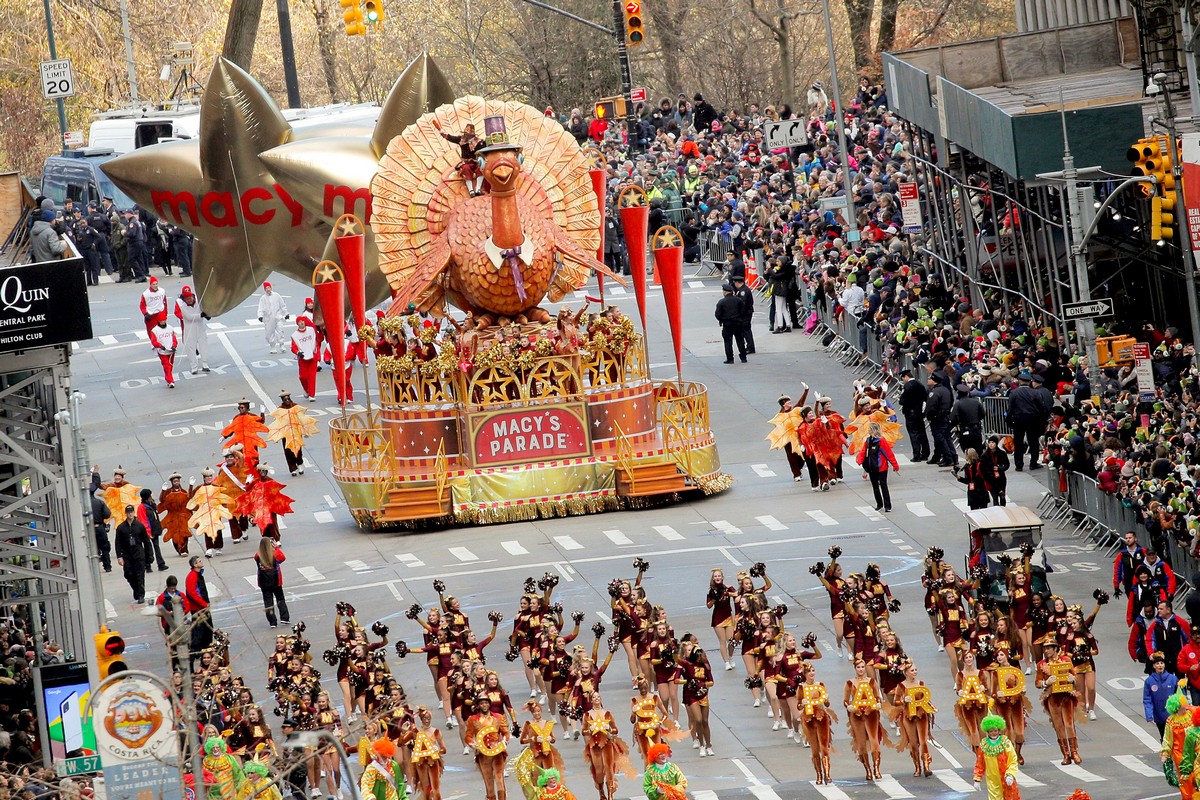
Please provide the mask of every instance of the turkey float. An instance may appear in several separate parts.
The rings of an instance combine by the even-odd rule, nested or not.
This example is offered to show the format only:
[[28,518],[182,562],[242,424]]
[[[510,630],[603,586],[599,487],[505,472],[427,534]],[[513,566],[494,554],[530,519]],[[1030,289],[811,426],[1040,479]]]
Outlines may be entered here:
[[703,384],[651,379],[644,337],[617,305],[549,308],[568,298],[580,298],[593,272],[625,284],[600,262],[603,176],[591,172],[599,154],[584,151],[557,121],[524,104],[465,97],[426,115],[391,140],[372,181],[371,224],[379,254],[378,266],[394,292],[387,315],[359,333],[375,345],[380,405],[330,421],[335,476],[359,525],[367,529],[503,522],[644,507],[688,495],[724,491],[733,481],[722,471],[709,422],[707,392]]

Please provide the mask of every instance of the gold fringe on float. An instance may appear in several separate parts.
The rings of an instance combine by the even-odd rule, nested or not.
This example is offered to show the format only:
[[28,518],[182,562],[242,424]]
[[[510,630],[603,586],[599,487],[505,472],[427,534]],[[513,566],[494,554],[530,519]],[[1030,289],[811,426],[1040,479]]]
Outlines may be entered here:
[[502,523],[573,516],[621,510],[624,506],[621,497],[609,496],[590,496],[560,500],[550,500],[499,507],[483,507],[472,504],[454,510],[455,521],[461,524],[485,524]]
[[706,495],[710,496],[727,490],[732,487],[734,480],[732,476],[726,473],[718,472],[710,475],[693,477],[693,483]]

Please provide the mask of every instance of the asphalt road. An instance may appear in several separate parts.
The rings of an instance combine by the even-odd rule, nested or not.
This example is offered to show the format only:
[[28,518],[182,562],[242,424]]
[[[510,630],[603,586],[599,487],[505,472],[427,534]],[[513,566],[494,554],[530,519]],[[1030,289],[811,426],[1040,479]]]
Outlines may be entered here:
[[[695,798],[864,798],[951,797],[970,791],[972,759],[950,710],[954,695],[945,656],[936,651],[921,604],[920,561],[928,546],[941,545],[951,563],[960,563],[967,548],[963,493],[946,470],[906,462],[891,482],[895,512],[875,513],[869,487],[848,463],[846,483],[817,495],[791,480],[784,459],[763,441],[780,392],[798,392],[801,381],[833,397],[836,408],[848,410],[851,378],[803,333],[769,335],[764,313],[756,315],[757,353],[748,364],[724,365],[718,328],[711,314],[720,288],[711,278],[685,286],[684,377],[707,383],[722,461],[737,483],[725,494],[649,510],[424,533],[366,533],[356,529],[329,474],[329,440],[319,436],[304,449],[310,466],[303,477],[288,478],[279,445],[270,445],[266,456],[297,501],[283,532],[287,597],[293,620],[305,619],[316,654],[331,646],[334,604],[349,599],[365,625],[379,618],[391,625],[391,637],[420,645],[420,630],[403,615],[411,603],[436,603],[431,581],[441,577],[479,628],[492,608],[511,620],[524,578],[553,570],[562,577],[554,596],[566,609],[587,611],[585,626],[607,617],[609,580],[632,574],[631,560],[640,555],[652,563],[645,582],[651,600],[668,608],[676,632],[695,631],[711,654],[717,648],[703,603],[710,567],[735,571],[762,560],[774,582],[771,599],[788,604],[787,627],[800,634],[815,630],[825,645],[832,643],[825,595],[807,568],[836,543],[849,570],[878,561],[905,609],[892,619],[938,705],[933,778],[913,778],[907,753],[884,752],[884,782],[864,783],[842,723],[835,726],[834,785],[816,787],[809,752],[772,729],[763,709],[753,709],[741,672],[718,672],[712,703],[715,758],[700,759],[685,743],[675,751]],[[270,354],[255,316],[256,297],[217,320],[209,339],[212,374],[192,377],[181,359],[174,391],[166,388],[157,359],[146,341],[136,299],[144,285],[105,285],[93,290],[92,313],[96,338],[74,349],[74,385],[87,395],[82,410],[91,457],[107,478],[119,462],[133,483],[157,490],[173,469],[188,477],[219,460],[221,430],[242,396],[273,409],[280,388],[299,389],[291,357]],[[1153,727],[1142,718],[1142,674],[1127,657],[1123,602],[1101,611],[1098,720],[1080,726],[1082,766],[1060,767],[1053,734],[1039,707],[1032,716],[1020,784],[1026,798],[1063,798],[1080,786],[1099,800],[1130,800],[1177,796],[1161,777]],[[253,580],[252,544],[230,545],[207,565],[206,578],[215,591],[215,621],[233,637],[234,666],[269,709],[264,662],[273,642]],[[1102,554],[1058,529],[1046,531],[1055,592],[1090,607],[1093,588],[1110,586],[1110,565]],[[165,653],[155,622],[130,605],[131,594],[117,569],[103,579],[106,607],[129,644],[129,665],[166,672]],[[650,358],[656,378],[675,375],[660,292],[650,290]],[[452,747],[443,786],[446,798],[483,796],[474,764]],[[428,671],[416,657],[398,663],[390,646],[392,669],[416,703],[435,704]],[[622,724],[629,688],[626,664],[616,658],[604,683],[607,703]],[[582,799],[593,792],[577,743],[561,742],[570,788]],[[519,706],[525,682],[498,642],[489,648],[490,661]],[[1036,481],[1044,472],[1010,476],[1011,500],[1034,506],[1044,489]],[[826,649],[817,674],[837,696],[851,669]],[[337,415],[330,373],[318,376],[317,415]],[[278,275],[272,280],[294,314],[309,291]],[[617,797],[641,797],[640,782],[622,778]],[[168,554],[173,575],[184,576],[185,560]],[[632,291],[612,299],[634,315]],[[184,280],[168,276],[163,287],[175,297]],[[336,700],[332,671],[317,659]],[[154,573],[152,592],[161,590],[164,574]]]

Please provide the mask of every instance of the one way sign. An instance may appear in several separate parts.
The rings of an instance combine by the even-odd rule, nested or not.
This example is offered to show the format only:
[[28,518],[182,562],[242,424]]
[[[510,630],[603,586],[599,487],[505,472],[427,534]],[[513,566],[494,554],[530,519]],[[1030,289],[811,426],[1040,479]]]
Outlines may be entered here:
[[788,120],[784,121],[765,122],[763,125],[764,141],[768,150],[787,148],[805,145],[808,141],[804,121],[800,120]]
[[1113,315],[1113,308],[1112,301],[1108,299],[1097,299],[1093,300],[1069,303],[1064,303],[1062,308],[1064,320],[1084,320]]

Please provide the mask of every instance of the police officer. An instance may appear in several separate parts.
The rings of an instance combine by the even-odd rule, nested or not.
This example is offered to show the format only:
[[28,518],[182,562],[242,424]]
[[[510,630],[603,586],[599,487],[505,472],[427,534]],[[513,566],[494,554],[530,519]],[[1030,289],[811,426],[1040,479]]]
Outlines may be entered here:
[[90,202],[87,218],[89,226],[96,235],[96,242],[100,265],[107,275],[111,276],[114,271],[114,260],[110,244],[111,226],[109,214],[101,209],[95,202]]
[[977,397],[971,396],[969,386],[961,382],[956,388],[958,396],[954,403],[951,413],[952,422],[957,426],[959,443],[964,454],[968,449],[974,449],[978,454],[984,451],[983,441],[982,426],[985,410],[981,400]]
[[732,279],[735,295],[741,303],[741,315],[746,354],[754,354],[756,350],[752,330],[752,322],[754,310],[754,298],[752,290],[746,285],[744,275],[735,274]]
[[905,419],[906,430],[913,446],[913,463],[923,462],[930,459],[930,446],[925,423],[925,405],[929,390],[919,380],[915,379],[911,370],[906,368],[898,374],[905,382],[898,400]]
[[101,238],[90,226],[87,218],[80,217],[76,222],[73,236],[76,246],[84,260],[86,272],[86,283],[90,286],[97,286],[101,265],[99,242]]
[[109,537],[110,520],[112,515],[107,505],[98,495],[103,490],[95,489],[91,498],[91,510],[97,549],[104,571],[107,573],[112,571],[110,554],[111,548]]
[[[1014,458],[1016,471],[1023,471],[1025,452],[1029,451],[1030,470],[1039,469],[1038,459],[1041,444],[1040,439],[1046,428],[1054,401],[1049,393],[1041,385],[1041,375],[1036,376],[1026,369],[1018,374],[1019,386],[1009,394],[1009,415],[1014,441]],[[1039,384],[1036,389],[1032,384],[1036,378]]]
[[735,293],[734,287],[727,283],[722,286],[723,296],[717,303],[714,314],[721,327],[726,358],[724,364],[733,364],[733,344],[736,339],[741,362],[745,363],[747,359],[746,343],[744,337],[744,325],[741,306],[741,302]]
[[115,547],[118,563],[123,569],[123,573],[133,592],[135,604],[143,604],[145,599],[145,575],[147,562],[145,554],[144,543],[148,540],[149,535],[144,525],[137,520],[134,506],[128,504],[125,508],[125,520],[116,527]]

